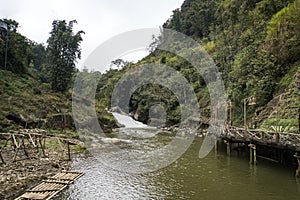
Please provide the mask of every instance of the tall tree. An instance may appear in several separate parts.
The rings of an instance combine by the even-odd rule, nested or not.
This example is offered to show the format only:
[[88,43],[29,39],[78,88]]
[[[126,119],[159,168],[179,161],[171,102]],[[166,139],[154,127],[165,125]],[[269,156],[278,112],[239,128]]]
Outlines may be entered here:
[[[0,69],[5,69],[11,71],[15,73],[23,74],[26,73],[31,60],[31,53],[30,40],[25,37],[17,32],[18,26],[18,22],[14,21],[16,20],[6,19],[2,20],[8,25],[5,33],[4,35],[2,31],[2,36],[0,39]],[[7,63],[5,65],[5,58]]]
[[78,23],[74,20],[73,20],[68,23],[64,20],[54,20],[52,24],[52,30],[50,33],[51,35],[47,41],[48,45],[47,50],[47,56],[49,64],[49,69],[51,86],[54,91],[58,91],[65,92],[68,88],[73,74],[75,70],[75,62],[78,57],[80,60],[81,52],[80,45],[82,38],[83,31],[78,31],[75,35],[73,32],[73,27],[74,23]]
[[33,65],[36,71],[40,72],[42,71],[42,67],[46,62],[46,49],[44,45],[42,44],[33,43],[32,46],[32,55]]

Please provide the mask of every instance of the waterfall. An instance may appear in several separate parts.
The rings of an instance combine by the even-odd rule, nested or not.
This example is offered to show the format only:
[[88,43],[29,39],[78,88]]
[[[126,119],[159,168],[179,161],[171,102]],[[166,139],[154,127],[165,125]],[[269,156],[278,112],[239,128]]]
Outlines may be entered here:
[[125,128],[147,128],[150,127],[146,125],[141,122],[135,120],[131,117],[127,115],[114,112],[112,112],[113,115],[117,121],[121,124],[125,126]]

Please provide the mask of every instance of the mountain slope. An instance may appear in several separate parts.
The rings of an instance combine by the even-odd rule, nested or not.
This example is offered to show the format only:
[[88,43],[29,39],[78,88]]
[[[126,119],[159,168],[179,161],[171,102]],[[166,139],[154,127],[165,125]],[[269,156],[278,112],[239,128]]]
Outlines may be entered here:
[[[11,129],[24,128],[45,128],[53,130],[65,130],[63,129],[75,130],[74,123],[72,117],[72,98],[71,93],[67,93],[63,94],[54,92],[50,89],[50,85],[45,83],[41,83],[40,80],[29,74],[30,73],[20,75],[9,71],[0,70],[0,131],[7,131]],[[104,106],[98,106],[97,109],[98,118],[104,131],[108,132],[113,128],[117,126],[111,115],[105,111]]]
[[[274,124],[274,111],[277,97],[281,96],[279,112],[282,118],[279,124],[284,127],[291,127],[292,131],[296,131],[298,107],[297,89],[295,85],[295,79],[299,67],[300,43],[300,0],[252,0],[248,1],[238,0],[186,0],[179,9],[174,10],[173,14],[163,27],[183,33],[201,43],[214,60],[220,72],[224,81],[228,98],[234,103],[234,124],[242,126],[243,122],[243,102],[245,98],[255,97],[256,105],[247,107],[247,121],[257,127],[270,129]],[[208,91],[203,80],[198,77],[192,66],[183,59],[173,54],[156,49],[147,57],[137,64],[127,66],[121,70],[109,71],[110,75],[105,77],[99,85],[105,92],[99,90],[99,98],[109,106],[110,98],[109,94],[117,81],[130,69],[135,68],[142,64],[147,63],[165,64],[177,70],[187,78],[194,89],[198,99],[202,114],[206,116],[210,115],[210,103]],[[171,93],[156,85],[152,85],[147,88],[141,88],[133,95],[129,110],[141,121],[148,122],[148,113],[153,101],[161,101],[166,104],[167,116],[167,125],[177,124],[180,119],[180,111],[178,102]]]

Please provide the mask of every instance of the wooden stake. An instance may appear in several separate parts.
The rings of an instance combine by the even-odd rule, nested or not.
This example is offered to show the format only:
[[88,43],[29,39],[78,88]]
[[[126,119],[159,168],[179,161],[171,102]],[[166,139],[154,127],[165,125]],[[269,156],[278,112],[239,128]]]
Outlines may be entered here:
[[229,108],[230,113],[229,111],[230,122],[230,126],[233,126],[233,111],[232,106],[233,108],[232,101],[230,101]]
[[255,145],[252,147],[253,149],[254,163],[252,164],[256,165],[257,164],[256,151],[256,146]]
[[250,149],[250,164],[254,163],[253,162],[253,154],[251,144],[249,145]]
[[230,142],[227,142],[227,156],[230,157]]
[[248,145],[250,149],[250,164],[252,164],[256,165],[257,161],[256,154],[256,146],[254,144],[250,144]]
[[44,140],[44,147],[41,140],[42,139],[39,139],[39,143],[41,147],[44,158],[45,156],[45,149],[44,151],[45,145],[45,137]]
[[69,141],[67,141],[68,153],[68,157],[69,161],[71,161],[71,157],[70,148]]
[[296,175],[295,173],[296,177],[300,178],[300,157],[297,152],[294,156],[297,160],[298,164],[298,169],[296,171]]
[[3,157],[1,153],[1,149],[0,151],[0,158],[2,162],[2,163],[6,164]]
[[223,142],[226,144],[227,150],[227,156],[230,157],[230,142],[226,140]]
[[13,159],[13,163],[16,159],[16,157],[19,150],[19,148],[16,148],[15,153]]
[[300,113],[299,111],[298,118],[298,131],[300,134]]
[[24,142],[24,138],[22,138],[22,144],[24,152],[27,158],[29,158],[29,156],[26,150],[26,147]]
[[296,171],[296,177],[300,178],[300,159],[298,158],[297,157],[298,165],[298,169]]

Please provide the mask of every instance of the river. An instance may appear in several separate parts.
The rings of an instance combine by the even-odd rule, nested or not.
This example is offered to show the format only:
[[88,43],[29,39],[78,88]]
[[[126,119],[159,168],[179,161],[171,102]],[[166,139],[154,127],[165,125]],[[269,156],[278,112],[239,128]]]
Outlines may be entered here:
[[[220,144],[217,152],[213,151],[209,153],[210,154],[201,160],[198,156],[200,147],[204,138],[196,137],[192,144],[184,154],[176,161],[164,168],[151,172],[139,174],[134,174],[113,169],[101,162],[102,157],[101,153],[83,156],[74,160],[72,169],[84,172],[86,174],[79,179],[60,195],[57,199],[138,199],[177,199],[230,200],[234,199],[249,200],[295,200],[299,199],[300,193],[300,180],[296,179],[294,175],[294,169],[270,162],[258,159],[258,165],[254,166],[249,164],[249,159],[246,152],[242,152],[232,151],[231,156],[226,157],[225,147]],[[134,129],[134,133],[140,132],[145,133],[149,132],[149,137],[142,138],[129,136],[133,129],[125,129],[119,133],[123,139],[126,135],[130,143],[122,143],[117,145],[126,146],[128,152],[142,147],[149,149],[164,145],[175,136],[171,134],[159,134],[153,135],[153,129],[148,129]]]

